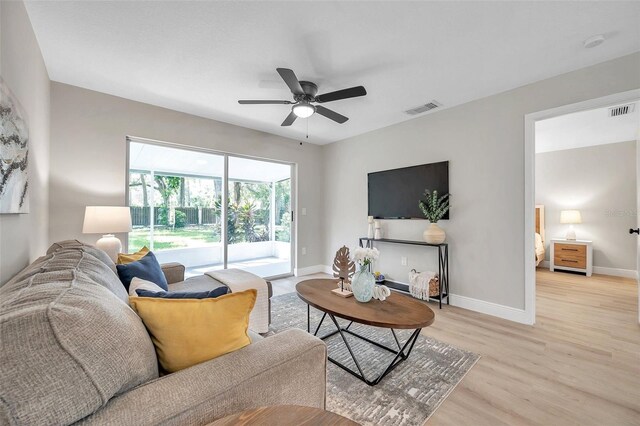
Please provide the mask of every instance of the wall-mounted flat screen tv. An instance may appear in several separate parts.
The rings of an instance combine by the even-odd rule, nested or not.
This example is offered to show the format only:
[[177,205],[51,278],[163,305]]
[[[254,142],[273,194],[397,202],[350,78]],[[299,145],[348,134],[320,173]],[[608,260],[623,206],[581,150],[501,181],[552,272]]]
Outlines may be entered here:
[[[368,175],[368,215],[382,219],[425,219],[418,203],[422,199],[425,189],[437,190],[439,194],[449,193],[449,161],[441,162],[370,173]],[[449,212],[442,218],[449,219]]]

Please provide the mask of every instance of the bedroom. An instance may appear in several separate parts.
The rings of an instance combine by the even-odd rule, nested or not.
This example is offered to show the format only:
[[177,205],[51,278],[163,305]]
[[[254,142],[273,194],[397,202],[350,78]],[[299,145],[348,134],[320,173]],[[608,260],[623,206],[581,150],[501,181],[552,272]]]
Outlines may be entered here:
[[[637,208],[638,198],[638,141],[640,125],[640,114],[637,101],[617,104],[561,115],[537,122],[535,130],[535,252],[537,287],[546,286],[551,289],[557,303],[566,304],[567,310],[582,297],[612,296],[627,299],[635,291],[638,267],[637,236],[630,232],[638,228]],[[606,308],[597,314],[606,315]]]

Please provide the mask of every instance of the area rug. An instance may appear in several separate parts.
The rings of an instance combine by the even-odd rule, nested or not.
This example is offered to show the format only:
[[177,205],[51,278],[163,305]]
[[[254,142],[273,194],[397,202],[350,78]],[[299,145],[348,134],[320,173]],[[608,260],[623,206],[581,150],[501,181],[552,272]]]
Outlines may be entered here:
[[[460,349],[420,334],[409,358],[390,373],[376,386],[369,386],[330,362],[327,363],[327,409],[365,425],[423,425],[426,421],[480,358],[477,354]],[[272,298],[272,334],[291,328],[300,328],[306,330],[307,306],[294,292]],[[367,378],[373,379],[390,363],[394,355],[351,335],[346,336]],[[357,370],[340,335],[335,335],[325,341],[331,357],[355,370]],[[387,329],[354,324],[350,328],[355,332],[391,347],[395,345],[391,332]],[[336,329],[327,316],[318,335],[322,336]],[[322,312],[311,307],[312,332],[322,317]],[[409,337],[412,330],[400,330],[396,333],[402,345]],[[349,322],[338,320],[345,327]]]

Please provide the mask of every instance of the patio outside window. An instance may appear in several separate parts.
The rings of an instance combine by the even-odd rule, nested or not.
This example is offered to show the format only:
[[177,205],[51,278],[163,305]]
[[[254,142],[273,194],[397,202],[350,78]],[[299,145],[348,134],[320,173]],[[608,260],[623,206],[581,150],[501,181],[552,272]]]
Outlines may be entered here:
[[[129,234],[128,249],[134,251],[146,246],[153,250],[160,262],[179,262],[187,266],[187,275],[201,274],[209,270],[225,268],[239,268],[267,277],[291,274],[291,165],[166,146],[129,140],[129,174],[128,185],[133,231]],[[225,174],[225,162],[229,168]]]

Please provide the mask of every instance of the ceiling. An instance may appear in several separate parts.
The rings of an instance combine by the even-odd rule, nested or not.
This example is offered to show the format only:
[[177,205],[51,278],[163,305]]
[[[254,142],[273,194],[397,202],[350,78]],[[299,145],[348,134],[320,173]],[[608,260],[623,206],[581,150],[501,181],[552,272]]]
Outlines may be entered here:
[[614,117],[610,117],[608,107],[574,113],[536,122],[536,137],[535,144],[537,153],[563,150],[629,141],[640,140],[640,101],[626,105],[633,105],[633,111],[628,114]]
[[[285,2],[89,1],[27,1],[26,6],[52,80],[300,140],[323,144],[346,138],[414,118],[402,112],[435,99],[447,108],[640,50],[640,2],[477,2],[325,2],[289,1]],[[351,119],[342,126],[316,114],[307,120],[299,119],[289,128],[279,127],[291,108],[286,105],[237,105],[237,99],[290,99],[290,92],[276,72],[277,67],[293,68],[299,79],[317,82],[320,94],[357,85],[365,85],[368,96],[324,104]],[[589,36],[605,33],[606,43],[588,50],[582,44]]]
[[[137,142],[131,142],[129,150],[129,169],[139,171],[152,171],[158,174],[197,176],[206,178],[215,177],[224,177],[224,156],[194,150],[190,150]],[[291,178],[291,166],[286,164],[229,156],[229,170],[228,175],[230,180],[234,180],[258,182],[276,182]]]

